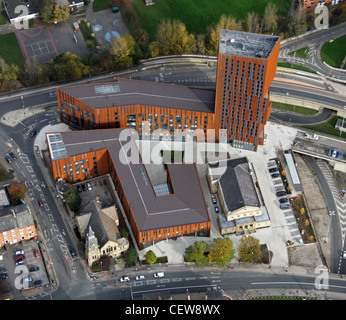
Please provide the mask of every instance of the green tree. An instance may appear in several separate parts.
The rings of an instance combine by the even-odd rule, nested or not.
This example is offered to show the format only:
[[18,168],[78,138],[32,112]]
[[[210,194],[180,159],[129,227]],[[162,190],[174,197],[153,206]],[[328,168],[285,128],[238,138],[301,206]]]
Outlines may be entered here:
[[54,15],[55,1],[53,0],[43,0],[43,1],[39,8],[38,12],[38,16],[40,20],[46,23],[50,23],[54,22]]
[[152,250],[150,250],[145,254],[144,258],[145,256],[146,261],[150,264],[154,264],[156,262],[157,258],[155,254]]
[[274,4],[270,3],[268,3],[264,11],[263,18],[263,27],[265,31],[265,32],[269,33],[274,32],[277,28],[277,18],[278,20],[277,12],[277,8]]
[[297,36],[306,32],[308,28],[307,19],[305,11],[303,10],[301,5],[299,5],[297,9],[296,9],[291,17],[290,21],[287,26],[287,28],[289,36]]
[[55,5],[53,13],[53,18],[55,23],[59,22],[63,22],[68,20],[70,16],[70,12],[69,3],[64,4],[66,5]]
[[240,261],[245,262],[254,262],[258,261],[261,257],[261,247],[258,239],[255,238],[251,236],[247,236],[247,237],[242,238],[240,244],[238,248],[238,253]]
[[82,201],[82,200],[78,192],[75,188],[70,188],[66,190],[63,195],[65,202],[72,211],[74,211],[78,210],[79,207]]
[[204,254],[208,251],[209,247],[207,243],[203,241],[196,241],[193,246],[189,246],[185,251],[185,258],[187,262],[195,262],[196,265],[207,265],[209,262],[208,257]]
[[17,74],[19,70],[18,66],[17,66],[13,64],[10,65],[6,63],[4,59],[0,56],[0,91],[5,91],[17,89],[21,86],[20,82],[17,79]]
[[133,263],[136,264],[138,258],[138,254],[135,248],[129,248],[127,252],[128,260],[129,258],[129,263]]
[[110,67],[115,68],[122,68],[127,67],[134,64],[134,63],[138,62],[138,50],[139,50],[138,46],[133,38],[130,34],[126,34],[121,37],[116,37],[113,41],[111,49]]
[[210,263],[214,263],[220,266],[224,266],[232,260],[234,256],[233,242],[227,237],[225,238],[219,238],[215,239],[210,247],[210,248],[208,256],[209,260]]

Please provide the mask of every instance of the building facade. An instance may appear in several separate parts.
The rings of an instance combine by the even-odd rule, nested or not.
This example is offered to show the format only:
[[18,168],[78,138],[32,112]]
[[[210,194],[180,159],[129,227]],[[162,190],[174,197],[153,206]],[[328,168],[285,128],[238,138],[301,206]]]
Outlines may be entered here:
[[265,138],[264,127],[270,115],[271,107],[271,103],[269,99],[269,87],[275,76],[278,58],[280,43],[280,38],[276,36],[270,36],[226,30],[220,30],[220,37],[218,55],[214,126],[217,133],[220,128],[226,130],[227,136],[227,140],[232,146],[256,151],[258,145],[263,145]]
[[308,11],[312,10],[313,9],[317,6],[332,5],[336,5],[341,4],[345,1],[341,0],[325,0],[321,1],[317,0],[301,0],[301,2],[303,10]]

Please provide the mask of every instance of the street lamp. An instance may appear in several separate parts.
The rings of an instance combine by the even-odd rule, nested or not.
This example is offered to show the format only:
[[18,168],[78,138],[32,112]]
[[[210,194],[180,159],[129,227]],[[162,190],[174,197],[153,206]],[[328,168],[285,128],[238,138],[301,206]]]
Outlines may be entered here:
[[21,96],[22,102],[22,108],[24,109],[25,108],[23,98],[23,96]]
[[330,211],[330,216],[329,223],[326,235],[324,241],[325,242],[329,241],[328,240],[328,235],[331,223],[332,216],[336,214],[335,213],[334,211]]

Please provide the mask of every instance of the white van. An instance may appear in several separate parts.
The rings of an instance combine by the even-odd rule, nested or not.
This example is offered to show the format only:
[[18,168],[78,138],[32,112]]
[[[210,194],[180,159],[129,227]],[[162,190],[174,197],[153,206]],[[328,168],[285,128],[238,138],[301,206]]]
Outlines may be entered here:
[[160,278],[164,277],[164,272],[158,272],[154,274],[154,278]]

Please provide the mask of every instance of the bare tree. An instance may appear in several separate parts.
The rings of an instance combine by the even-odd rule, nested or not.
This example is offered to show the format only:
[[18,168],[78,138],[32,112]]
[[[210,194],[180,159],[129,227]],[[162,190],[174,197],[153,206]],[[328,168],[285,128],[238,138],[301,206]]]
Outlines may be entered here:
[[253,12],[248,12],[246,19],[246,27],[248,32],[256,33],[260,33],[260,18],[258,14],[256,12],[252,11]]
[[278,20],[277,12],[277,8],[274,4],[270,3],[269,2],[264,11],[263,18],[263,23],[264,31],[268,33],[274,32],[277,28],[277,18]]

